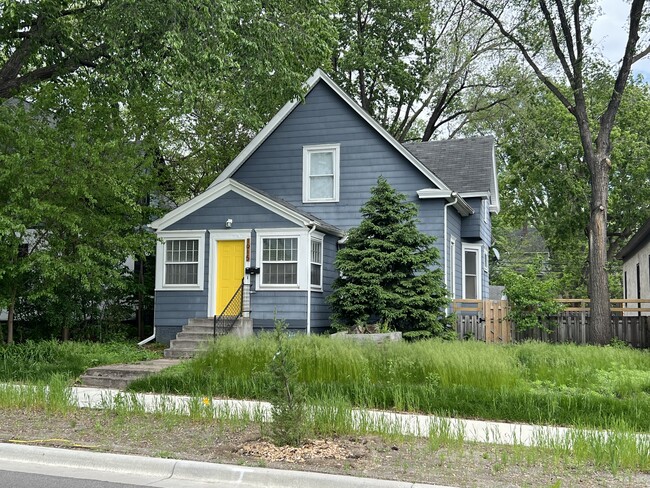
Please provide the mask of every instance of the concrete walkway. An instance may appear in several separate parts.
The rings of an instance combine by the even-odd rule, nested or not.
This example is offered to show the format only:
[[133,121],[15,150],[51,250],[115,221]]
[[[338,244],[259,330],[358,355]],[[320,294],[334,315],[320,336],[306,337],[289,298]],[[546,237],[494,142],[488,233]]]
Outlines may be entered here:
[[[428,437],[432,435],[439,435],[471,442],[532,446],[553,443],[570,446],[573,439],[578,435],[587,438],[593,438],[605,441],[609,435],[607,431],[573,429],[562,427],[463,419],[424,415],[371,410],[352,409],[350,414],[352,423],[357,428],[382,432]],[[210,414],[216,417],[247,418],[254,420],[270,420],[271,406],[268,402],[168,395],[141,393],[126,393],[116,389],[105,389],[81,387],[71,388],[72,402],[83,408],[135,408],[148,412],[171,411],[181,414]],[[650,434],[636,434],[638,442],[650,447]]]

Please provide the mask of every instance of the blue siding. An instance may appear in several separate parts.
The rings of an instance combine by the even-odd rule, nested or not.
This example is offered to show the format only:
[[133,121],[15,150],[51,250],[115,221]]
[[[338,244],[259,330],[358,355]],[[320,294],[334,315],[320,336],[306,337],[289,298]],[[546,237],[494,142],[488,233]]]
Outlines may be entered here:
[[[273,322],[275,317],[286,320],[290,330],[305,330],[307,322],[307,291],[270,291],[258,290],[251,294],[251,316],[256,330],[265,330],[274,328]],[[331,294],[333,281],[338,275],[333,263],[336,254],[338,238],[334,236],[325,235],[323,243],[323,291],[311,291],[311,330],[315,333],[326,331],[330,326],[330,310],[325,299]],[[253,260],[255,263],[255,250],[253,250]]]
[[[167,230],[195,230],[206,229],[204,265],[204,289],[200,291],[180,291],[164,290],[155,292],[154,321],[156,328],[156,341],[167,344],[182,328],[189,318],[205,318],[208,312],[209,268],[209,259],[210,251],[208,230],[224,229],[227,218],[233,219],[233,224],[231,230],[259,228],[276,228],[299,227],[293,223],[233,192],[229,192],[209,203],[172,225]],[[252,239],[252,248],[254,249],[255,237],[253,234]]]
[[[342,100],[324,83],[319,83],[306,98],[306,103],[299,105],[234,174],[233,178],[280,198],[344,230],[357,226],[361,218],[359,209],[368,199],[379,175],[383,175],[393,187],[419,206],[420,230],[437,237],[436,246],[444,260],[444,199],[419,200],[415,191],[425,188],[435,188],[434,184],[406,159]],[[256,229],[298,227],[272,212],[233,192],[229,192],[170,226],[169,230],[223,229],[226,219],[233,219],[232,229],[253,229],[251,263],[256,263]],[[302,204],[303,162],[303,146],[318,144],[340,144],[340,180],[339,203]],[[167,343],[190,317],[205,317],[208,305],[209,255],[209,238],[206,232],[205,287],[204,292],[156,291],[155,319],[158,340]],[[275,317],[286,320],[291,330],[304,330],[306,326],[307,291],[253,291],[251,295],[251,316],[256,330],[272,329]],[[474,215],[462,218],[453,207],[448,207],[448,237],[456,238],[456,269],[447,271],[456,275],[456,296],[462,297],[462,241],[490,244],[491,236],[490,222],[484,223],[480,198],[467,200],[476,211]],[[323,292],[312,292],[312,332],[326,331],[330,325],[330,310],[326,301],[338,273],[333,264],[337,248],[337,237],[327,235],[324,239]],[[488,296],[487,274],[483,274],[483,295]],[[258,277],[252,277],[252,290]]]
[[[416,190],[434,187],[433,183],[429,180],[357,114],[324,83],[319,83],[306,98],[306,103],[299,105],[235,174],[233,178],[277,196],[313,214],[334,225],[346,230],[357,225],[360,219],[359,209],[370,197],[370,189],[376,182],[378,176],[383,175],[395,189],[407,195],[410,201],[417,201]],[[336,203],[302,204],[302,193],[303,145],[340,143],[340,200]]]
[[224,229],[226,219],[232,219],[233,223],[231,230],[244,229],[285,227],[299,227],[293,223],[265,208],[256,204],[234,192],[230,191],[218,198],[198,209],[196,211],[170,226],[165,230],[190,230],[205,229],[209,230]]

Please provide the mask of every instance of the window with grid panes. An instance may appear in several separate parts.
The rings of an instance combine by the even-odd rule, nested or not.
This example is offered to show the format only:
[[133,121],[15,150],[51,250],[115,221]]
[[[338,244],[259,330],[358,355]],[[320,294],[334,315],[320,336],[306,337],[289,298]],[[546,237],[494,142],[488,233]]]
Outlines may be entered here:
[[320,288],[322,285],[322,240],[312,239],[311,242],[311,250],[310,254],[311,258],[311,277],[310,282],[313,287]]
[[194,285],[198,284],[199,248],[199,243],[198,239],[182,239],[177,240],[167,240],[165,243],[165,284],[170,285]]
[[261,272],[263,285],[298,285],[298,238],[262,238],[262,267]]

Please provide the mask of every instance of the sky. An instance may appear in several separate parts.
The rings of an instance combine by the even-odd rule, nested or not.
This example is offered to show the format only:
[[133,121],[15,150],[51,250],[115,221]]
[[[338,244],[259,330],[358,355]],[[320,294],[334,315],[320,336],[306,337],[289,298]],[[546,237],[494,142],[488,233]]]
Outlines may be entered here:
[[[625,2],[621,0],[601,0],[601,5],[603,12],[602,16],[594,23],[592,31],[592,39],[594,43],[607,59],[613,62],[618,62],[622,58],[627,38],[627,30],[629,7],[629,2]],[[633,65],[633,73],[637,75],[640,74],[644,76],[646,82],[650,82],[650,56],[639,61]],[[642,36],[639,42],[639,47],[644,48],[650,41],[647,36]]]

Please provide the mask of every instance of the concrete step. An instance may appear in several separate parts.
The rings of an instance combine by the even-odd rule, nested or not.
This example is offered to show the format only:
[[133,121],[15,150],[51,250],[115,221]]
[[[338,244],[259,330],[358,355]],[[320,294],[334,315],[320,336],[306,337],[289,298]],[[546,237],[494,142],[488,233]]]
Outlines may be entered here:
[[86,386],[124,389],[130,383],[135,380],[152,374],[179,363],[179,361],[174,359],[161,359],[129,364],[120,364],[101,366],[89,369],[80,378],[81,383]]
[[185,332],[194,332],[208,334],[213,334],[214,329],[212,324],[208,325],[203,325],[193,324],[191,325],[184,325],[182,331]]
[[163,351],[164,357],[170,359],[182,359],[193,358],[197,351],[194,349],[190,349],[184,350],[168,348]]
[[201,331],[202,332],[196,331],[190,331],[184,330],[176,335],[176,340],[195,340],[208,341],[213,338],[213,331],[210,329],[209,333]]

